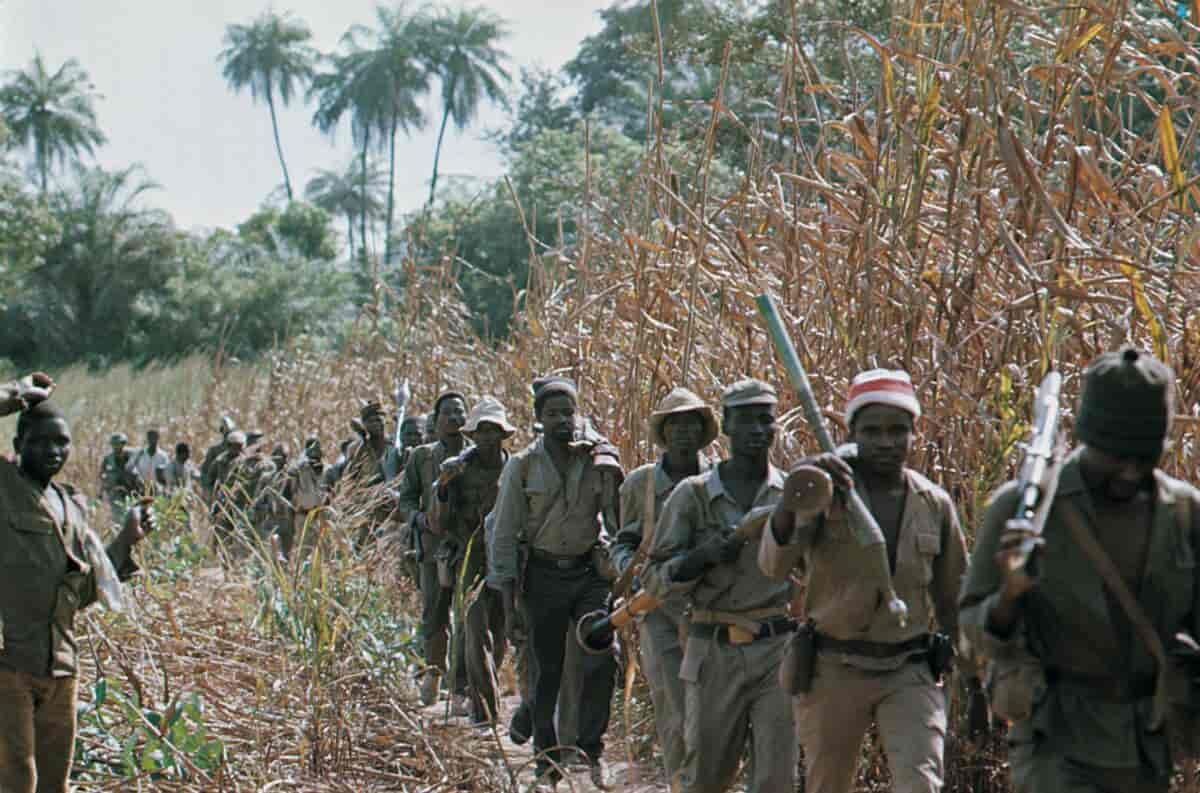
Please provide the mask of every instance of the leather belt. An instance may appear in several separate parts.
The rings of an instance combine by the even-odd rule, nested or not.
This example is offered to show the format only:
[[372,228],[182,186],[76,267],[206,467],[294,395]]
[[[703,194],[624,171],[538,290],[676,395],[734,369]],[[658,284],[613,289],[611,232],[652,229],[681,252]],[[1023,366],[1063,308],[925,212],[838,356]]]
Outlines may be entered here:
[[[755,641],[796,631],[797,625],[795,620],[789,617],[775,617],[760,621],[760,627],[758,632],[754,637]],[[729,643],[729,626],[721,623],[706,623],[690,622],[688,628],[689,635],[701,638],[708,638]]]
[[576,556],[558,555],[543,551],[536,548],[530,548],[530,559],[544,565],[563,570],[572,570],[589,564],[591,560],[591,552]]
[[880,659],[893,658],[901,655],[912,654],[922,657],[929,649],[930,635],[924,634],[902,642],[893,643],[877,642],[865,640],[840,640],[818,632],[815,637],[817,650],[822,651]]

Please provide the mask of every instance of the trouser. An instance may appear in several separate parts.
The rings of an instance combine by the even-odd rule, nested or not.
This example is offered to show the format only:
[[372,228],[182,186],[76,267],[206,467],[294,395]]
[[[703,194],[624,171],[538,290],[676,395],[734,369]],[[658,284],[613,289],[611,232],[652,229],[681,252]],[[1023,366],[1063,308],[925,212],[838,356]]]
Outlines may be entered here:
[[[546,755],[539,757],[538,767],[545,770],[551,760],[561,762],[563,758],[557,747],[561,744],[555,724],[555,713],[562,687],[568,642],[574,643],[575,623],[585,614],[606,608],[610,593],[610,583],[599,576],[588,563],[566,570],[532,560],[528,564],[523,602],[529,635],[534,742],[535,750]],[[608,727],[616,670],[615,659],[611,653],[596,655],[580,653],[579,660],[581,691],[578,707],[578,734],[574,744],[591,759],[599,759],[603,751],[603,737]]]
[[775,793],[793,790],[797,765],[796,736],[792,708],[778,681],[778,670],[788,635],[781,634],[737,646],[720,639],[688,637],[687,654],[680,673],[684,680],[684,729],[685,755],[680,780],[682,790],[691,793],[724,793],[733,785],[748,737],[751,741],[752,765],[747,793]]
[[806,765],[806,790],[810,793],[848,793],[853,790],[863,737],[874,720],[887,755],[895,793],[935,793],[942,789],[944,777],[943,755],[947,721],[945,691],[935,683],[925,658],[911,660],[893,671],[872,671],[850,666],[829,655],[819,654],[811,691],[794,697],[795,716]]
[[[422,599],[421,632],[425,660],[428,672],[443,673],[447,672],[447,658],[449,646],[451,615],[454,590],[441,585],[438,575],[437,562],[428,554],[421,564],[421,578],[420,583]],[[466,678],[464,642],[454,642],[455,648],[454,668],[455,672],[453,691],[462,694],[466,688]]]
[[[582,696],[581,657],[584,653],[576,640],[569,638],[566,643],[555,721],[559,741],[561,745],[574,746],[578,744],[579,726],[579,707]],[[520,703],[518,708],[530,711],[528,719],[532,720],[531,710],[532,704],[531,663],[529,659],[529,645],[527,641],[515,649],[515,673],[519,687]]]
[[56,678],[35,676],[0,666],[0,793],[67,793],[76,729],[76,677]]
[[506,623],[502,594],[485,586],[466,610],[465,628],[462,632],[465,644],[465,664],[473,720],[477,722],[494,722],[498,713],[496,686],[496,675],[503,662],[507,647],[506,636]]
[[1157,776],[1149,767],[1129,768],[1111,768],[1082,763],[1051,751],[1035,751],[1030,757],[1017,759],[1010,755],[1015,793],[1167,793],[1170,786],[1170,779]]
[[655,714],[656,729],[668,780],[674,780],[682,768],[685,752],[683,729],[684,721],[684,685],[679,676],[683,653],[678,624],[675,615],[660,609],[645,615],[639,630],[639,638],[642,667],[648,682]]

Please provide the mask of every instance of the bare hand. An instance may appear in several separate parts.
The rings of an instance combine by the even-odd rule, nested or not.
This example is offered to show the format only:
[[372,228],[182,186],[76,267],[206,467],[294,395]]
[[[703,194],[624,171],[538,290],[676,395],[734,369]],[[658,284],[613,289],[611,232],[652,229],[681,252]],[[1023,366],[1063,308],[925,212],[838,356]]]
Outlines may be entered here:
[[853,470],[847,461],[836,453],[824,453],[804,461],[801,464],[813,465],[823,470],[830,475],[835,487],[842,490],[848,490],[854,488]]
[[700,546],[699,551],[707,567],[722,563],[732,563],[736,561],[745,543],[742,539],[733,534],[727,535],[717,535],[713,536]]
[[52,378],[44,372],[35,372],[19,380],[17,398],[23,405],[24,410],[48,399],[56,386]]
[[157,522],[155,513],[152,508],[152,499],[144,498],[127,513],[119,539],[131,548],[138,543],[157,528]]
[[444,485],[463,473],[466,466],[460,457],[453,457],[446,460],[440,465],[439,472],[439,484]]
[[1036,586],[1036,581],[1027,571],[1026,563],[1028,556],[1020,546],[1028,540],[1033,540],[1035,547],[1040,547],[1044,541],[1029,530],[1009,525],[1001,535],[999,549],[993,558],[1004,576],[1000,595],[1007,601],[1014,602]]

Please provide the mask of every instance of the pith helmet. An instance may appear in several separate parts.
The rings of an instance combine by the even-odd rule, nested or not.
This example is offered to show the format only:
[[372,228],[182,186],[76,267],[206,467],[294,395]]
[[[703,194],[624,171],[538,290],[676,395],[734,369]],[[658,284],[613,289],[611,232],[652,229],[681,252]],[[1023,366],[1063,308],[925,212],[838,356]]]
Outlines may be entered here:
[[506,439],[512,436],[516,430],[508,421],[505,408],[498,400],[490,396],[484,396],[472,409],[461,432],[469,435],[477,431],[481,423],[491,423],[501,428]]
[[667,446],[663,431],[667,418],[673,415],[688,413],[698,413],[704,425],[704,433],[701,446],[706,446],[718,437],[719,431],[717,418],[713,409],[694,393],[685,388],[677,387],[668,393],[659,403],[650,416],[649,423],[652,440],[661,447]]

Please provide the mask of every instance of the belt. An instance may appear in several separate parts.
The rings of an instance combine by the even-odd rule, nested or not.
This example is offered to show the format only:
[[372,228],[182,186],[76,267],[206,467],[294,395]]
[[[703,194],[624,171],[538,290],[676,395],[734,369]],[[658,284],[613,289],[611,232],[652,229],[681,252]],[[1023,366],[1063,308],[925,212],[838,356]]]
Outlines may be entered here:
[[562,570],[569,570],[581,567],[591,562],[591,552],[576,556],[557,555],[534,548],[530,548],[530,559],[544,565],[550,566]]
[[[754,640],[764,639],[796,631],[797,624],[794,619],[787,617],[775,617],[761,621],[758,633],[754,636]],[[708,638],[729,643],[729,626],[724,624],[690,622],[688,626],[689,635],[701,638]]]
[[1086,690],[1088,694],[1101,701],[1111,703],[1126,704],[1154,696],[1155,691],[1155,682],[1153,678],[1138,679],[1098,677],[1077,674],[1069,671],[1048,669],[1047,674],[1047,682],[1051,684],[1061,684]]
[[817,650],[880,659],[891,658],[907,654],[916,654],[919,659],[929,650],[930,636],[924,634],[902,642],[894,643],[876,642],[864,640],[840,640],[818,632],[815,636]]

